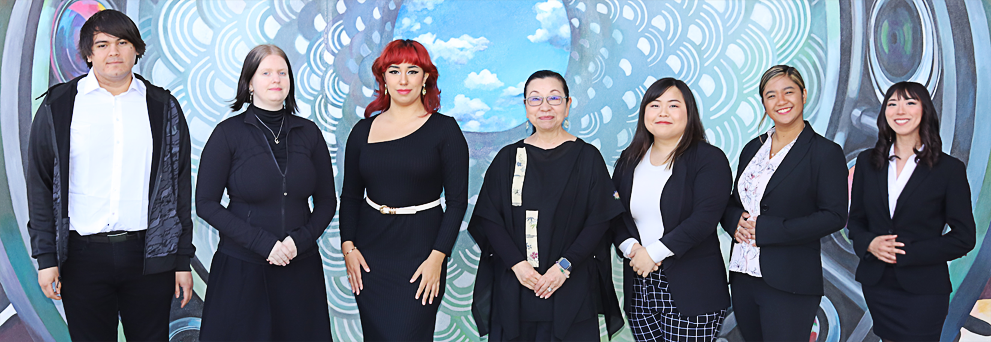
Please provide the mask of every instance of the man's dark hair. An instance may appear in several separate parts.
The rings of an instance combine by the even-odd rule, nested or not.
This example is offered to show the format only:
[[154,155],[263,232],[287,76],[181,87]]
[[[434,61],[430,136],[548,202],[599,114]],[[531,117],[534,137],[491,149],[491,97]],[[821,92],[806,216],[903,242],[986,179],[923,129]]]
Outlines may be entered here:
[[81,56],[88,67],[92,67],[92,63],[86,59],[92,55],[92,46],[94,42],[94,36],[99,33],[104,33],[119,38],[124,39],[131,43],[135,48],[137,55],[135,63],[144,55],[146,48],[146,44],[142,39],[139,30],[133,21],[124,13],[111,9],[107,9],[96,13],[87,20],[80,29],[78,47]]

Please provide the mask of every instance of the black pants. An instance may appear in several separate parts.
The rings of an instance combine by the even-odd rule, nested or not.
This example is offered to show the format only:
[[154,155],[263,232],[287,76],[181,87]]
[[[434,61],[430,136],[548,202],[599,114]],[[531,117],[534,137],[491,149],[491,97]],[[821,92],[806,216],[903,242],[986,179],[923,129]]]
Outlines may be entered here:
[[747,341],[809,341],[811,330],[822,296],[795,294],[779,290],[767,285],[763,279],[740,273],[732,273],[731,278],[732,301],[734,313],[742,336]]
[[166,272],[143,276],[144,239],[133,239],[116,243],[103,243],[87,242],[73,232],[70,236],[68,258],[61,268],[62,298],[70,336],[73,341],[117,341],[118,316],[123,328],[124,335],[128,341],[169,341],[169,318],[175,283],[175,272]]

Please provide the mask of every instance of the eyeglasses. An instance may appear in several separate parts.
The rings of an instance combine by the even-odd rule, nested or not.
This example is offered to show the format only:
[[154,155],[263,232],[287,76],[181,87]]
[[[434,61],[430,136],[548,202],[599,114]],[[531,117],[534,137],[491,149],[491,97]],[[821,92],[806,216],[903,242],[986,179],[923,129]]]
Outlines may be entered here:
[[538,107],[543,103],[545,99],[549,105],[555,106],[560,105],[564,102],[564,97],[559,95],[552,95],[547,97],[533,96],[529,97],[525,99],[526,105],[533,107]]

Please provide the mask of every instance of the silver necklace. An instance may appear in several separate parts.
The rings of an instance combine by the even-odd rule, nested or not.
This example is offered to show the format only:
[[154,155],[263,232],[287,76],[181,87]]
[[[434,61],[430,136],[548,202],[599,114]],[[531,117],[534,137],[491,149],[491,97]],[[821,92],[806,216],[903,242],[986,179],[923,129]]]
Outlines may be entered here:
[[281,143],[280,142],[278,138],[282,131],[285,119],[285,115],[283,115],[282,121],[280,124],[280,129],[279,134],[277,134],[270,128],[255,114],[257,120],[262,123],[262,125],[272,133],[274,137],[274,142],[277,144]]

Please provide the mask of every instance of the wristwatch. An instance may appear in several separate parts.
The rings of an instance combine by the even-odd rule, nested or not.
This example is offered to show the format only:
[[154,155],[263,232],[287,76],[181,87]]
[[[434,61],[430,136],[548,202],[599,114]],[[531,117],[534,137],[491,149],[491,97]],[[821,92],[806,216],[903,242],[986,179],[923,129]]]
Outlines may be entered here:
[[566,271],[571,272],[572,264],[569,260],[563,257],[557,261],[557,265],[562,269]]

